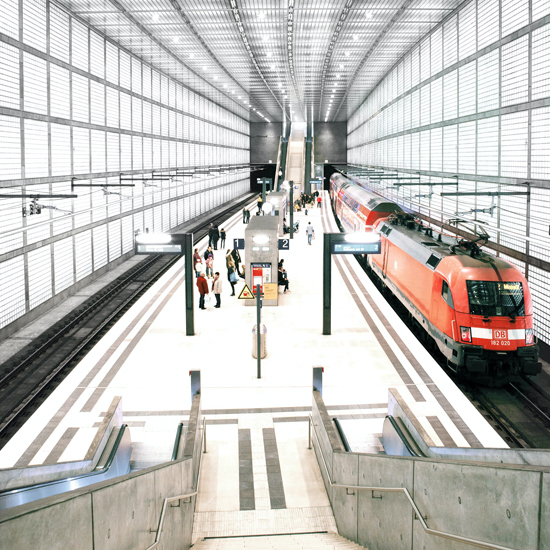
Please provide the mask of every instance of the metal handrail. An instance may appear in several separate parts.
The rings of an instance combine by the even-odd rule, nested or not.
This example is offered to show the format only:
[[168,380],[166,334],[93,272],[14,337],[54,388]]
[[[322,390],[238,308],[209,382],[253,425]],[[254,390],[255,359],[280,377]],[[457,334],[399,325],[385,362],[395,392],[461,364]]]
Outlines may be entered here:
[[493,550],[516,550],[511,548],[469,538],[429,528],[424,517],[421,513],[419,509],[407,488],[401,487],[373,487],[337,484],[332,481],[321,447],[315,424],[310,413],[309,417],[310,433],[312,426],[318,446],[329,485],[336,488],[382,492],[404,493],[426,533],[436,536],[482,548]]
[[[167,505],[171,502],[186,498],[190,498],[197,495],[202,465],[202,455],[206,450],[203,451],[203,445],[205,445],[205,436],[206,418],[203,418],[203,432],[201,436],[201,448],[198,472],[196,482],[195,491],[193,492],[171,497],[165,498],[163,504],[156,533],[155,542],[145,550],[152,550],[157,547],[160,542]],[[151,532],[155,532],[153,529]]]

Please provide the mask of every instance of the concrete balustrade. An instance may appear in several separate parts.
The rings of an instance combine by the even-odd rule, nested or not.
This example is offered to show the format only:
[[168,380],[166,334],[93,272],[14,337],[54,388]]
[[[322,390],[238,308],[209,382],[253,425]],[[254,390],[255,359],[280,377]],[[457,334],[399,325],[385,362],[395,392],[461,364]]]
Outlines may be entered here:
[[[194,492],[197,486],[202,442],[200,395],[194,395],[189,422],[182,453],[174,462],[166,463],[81,489],[0,512],[0,550],[94,550],[121,549],[144,550],[154,543],[160,515],[165,498]],[[158,548],[165,550],[185,550],[190,547],[196,496],[168,504],[161,542]]]
[[421,512],[429,528],[507,548],[522,550],[550,550],[550,469],[536,466],[472,462],[426,458],[396,457],[351,452],[345,453],[331,422],[320,394],[314,390],[312,416],[314,433],[312,440],[340,535],[372,550],[447,550],[475,548],[473,544],[466,544],[426,533],[403,492],[391,492],[340,488],[331,485],[345,485],[369,487],[406,488]]

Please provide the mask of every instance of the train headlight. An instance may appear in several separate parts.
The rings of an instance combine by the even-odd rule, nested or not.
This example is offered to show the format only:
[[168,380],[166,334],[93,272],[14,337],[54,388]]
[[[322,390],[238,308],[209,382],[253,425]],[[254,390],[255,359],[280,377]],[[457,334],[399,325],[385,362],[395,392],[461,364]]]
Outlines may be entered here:
[[471,343],[472,341],[471,332],[471,328],[469,327],[464,327],[460,326],[461,341]]
[[532,328],[525,330],[525,343],[526,345],[530,345],[534,344],[534,329]]

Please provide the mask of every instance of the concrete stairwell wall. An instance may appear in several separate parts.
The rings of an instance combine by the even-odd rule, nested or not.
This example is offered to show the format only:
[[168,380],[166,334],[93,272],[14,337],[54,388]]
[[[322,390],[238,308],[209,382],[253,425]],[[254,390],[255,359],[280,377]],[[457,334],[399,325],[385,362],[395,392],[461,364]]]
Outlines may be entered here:
[[[200,395],[194,397],[182,454],[177,460],[81,489],[0,512],[0,550],[116,550],[127,549],[144,550],[154,543],[160,515],[165,498],[194,492],[197,482],[199,463],[202,450],[201,408]],[[196,496],[187,501],[179,500],[167,505],[164,526],[159,549],[166,550],[185,550],[190,549]]]
[[[480,546],[454,541],[427,533],[423,528],[404,493],[376,491],[376,488],[407,488],[430,528],[516,550],[550,550],[550,469],[523,465],[497,464],[385,456],[344,451],[319,392],[313,391],[313,417],[312,440],[339,532],[343,536],[371,550],[455,550],[472,549]],[[345,489],[333,485],[370,486],[373,490]]]

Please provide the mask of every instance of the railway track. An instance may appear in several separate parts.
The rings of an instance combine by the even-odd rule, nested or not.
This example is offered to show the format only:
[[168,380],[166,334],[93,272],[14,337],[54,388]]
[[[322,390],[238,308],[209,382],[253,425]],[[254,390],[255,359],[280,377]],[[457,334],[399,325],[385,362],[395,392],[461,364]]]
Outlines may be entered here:
[[[165,256],[158,255],[148,257],[83,303],[75,310],[56,323],[38,338],[0,366],[0,450],[87,353],[138,299],[144,292],[179,260],[180,256]],[[212,216],[193,228],[195,242],[207,235],[209,223],[220,223],[240,210],[251,199],[247,197],[222,212]]]

